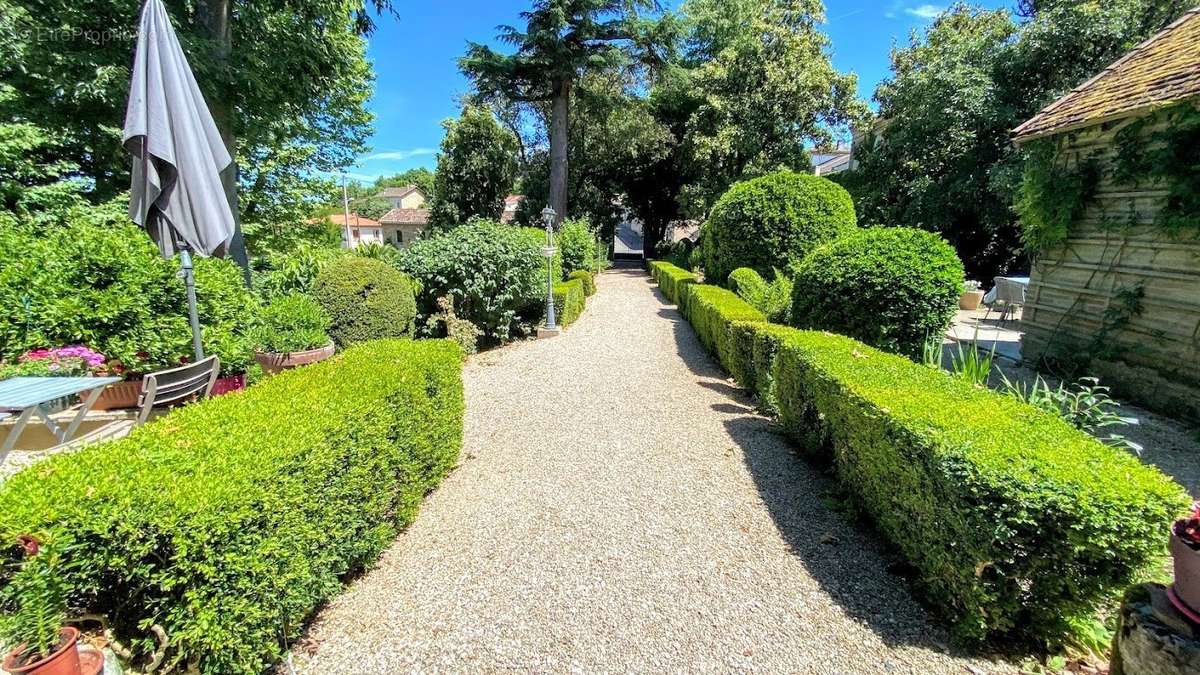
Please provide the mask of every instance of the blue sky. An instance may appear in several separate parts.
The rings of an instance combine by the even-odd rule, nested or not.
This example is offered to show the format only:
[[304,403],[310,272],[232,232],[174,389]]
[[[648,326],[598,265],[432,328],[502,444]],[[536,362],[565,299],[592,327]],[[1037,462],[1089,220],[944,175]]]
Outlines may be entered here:
[[[400,19],[381,17],[379,29],[370,39],[368,54],[377,72],[376,95],[369,105],[377,117],[371,151],[348,174],[350,178],[364,181],[419,166],[433,168],[442,133],[441,120],[458,115],[457,98],[468,90],[467,80],[459,73],[456,63],[469,40],[493,44],[498,24],[519,24],[519,13],[530,6],[529,0],[419,0],[396,3]],[[835,67],[858,73],[860,95],[869,98],[877,83],[887,75],[889,51],[894,40],[907,41],[908,32],[925,26],[948,3],[929,3],[910,0],[826,0],[828,22],[824,28],[832,41]],[[979,4],[991,7],[1009,6],[1009,1],[985,0]]]

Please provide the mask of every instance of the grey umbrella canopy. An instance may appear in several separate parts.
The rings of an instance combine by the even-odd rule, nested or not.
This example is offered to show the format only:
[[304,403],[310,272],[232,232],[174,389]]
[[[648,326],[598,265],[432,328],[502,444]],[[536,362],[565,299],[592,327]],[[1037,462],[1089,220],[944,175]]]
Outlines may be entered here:
[[161,0],[147,0],[142,10],[122,143],[134,158],[130,199],[130,217],[147,230],[167,258],[179,252],[188,293],[196,358],[202,358],[190,250],[205,255],[223,255],[234,233],[235,220],[221,181],[221,172],[233,163],[192,72]]

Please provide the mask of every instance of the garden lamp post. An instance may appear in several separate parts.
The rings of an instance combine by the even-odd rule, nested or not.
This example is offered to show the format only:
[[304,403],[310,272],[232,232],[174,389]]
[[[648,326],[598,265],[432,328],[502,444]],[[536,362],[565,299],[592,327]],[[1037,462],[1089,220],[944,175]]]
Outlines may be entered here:
[[541,213],[546,231],[546,245],[543,249],[543,254],[547,261],[547,281],[546,314],[545,325],[537,331],[539,338],[557,336],[559,332],[556,322],[553,292],[554,281],[553,264],[553,259],[556,249],[554,245],[553,230],[557,215],[553,208],[547,206]]

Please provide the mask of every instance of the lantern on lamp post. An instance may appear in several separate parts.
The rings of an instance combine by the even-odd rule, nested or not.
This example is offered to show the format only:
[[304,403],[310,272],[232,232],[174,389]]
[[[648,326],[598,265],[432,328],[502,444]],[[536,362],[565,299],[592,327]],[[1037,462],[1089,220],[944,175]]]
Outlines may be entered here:
[[546,232],[546,245],[543,249],[543,255],[547,260],[547,281],[546,314],[545,325],[538,330],[539,337],[552,337],[559,334],[559,330],[556,324],[553,290],[554,283],[553,258],[556,251],[554,244],[554,226],[557,216],[553,208],[547,206],[541,213]]

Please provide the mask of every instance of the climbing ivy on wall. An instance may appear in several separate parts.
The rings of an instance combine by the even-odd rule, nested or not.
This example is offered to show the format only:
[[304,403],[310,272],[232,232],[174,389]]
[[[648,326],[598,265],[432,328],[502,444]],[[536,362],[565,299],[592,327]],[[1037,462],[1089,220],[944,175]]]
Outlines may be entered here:
[[1098,161],[1091,157],[1081,158],[1072,165],[1067,163],[1055,140],[1045,139],[1030,144],[1022,181],[1014,205],[1021,219],[1023,240],[1028,252],[1036,254],[1056,247],[1066,240],[1070,227],[1081,215],[1095,194],[1102,177],[1102,171]]
[[[1118,132],[1115,139],[1116,156],[1108,173],[1119,184],[1133,186],[1161,186],[1167,193],[1163,208],[1157,213],[1155,225],[1171,237],[1200,232],[1200,109],[1194,101],[1168,107],[1131,123]],[[1034,255],[1064,244],[1071,226],[1081,217],[1106,173],[1095,156],[1076,156],[1064,151],[1069,139],[1061,136],[1055,139],[1044,139],[1029,144],[1022,180],[1014,206],[1021,218],[1022,236],[1028,251]]]

